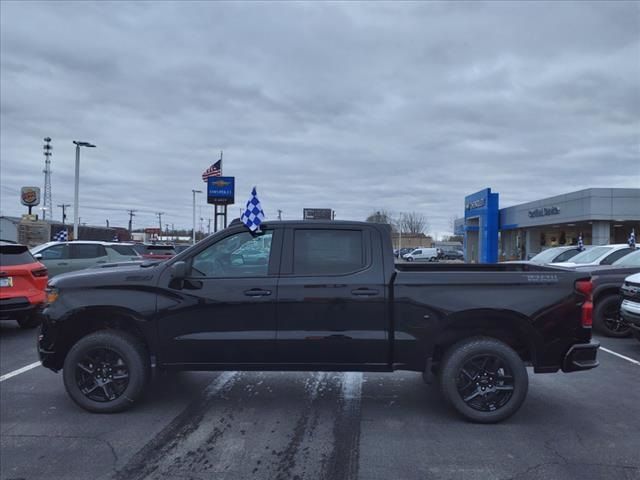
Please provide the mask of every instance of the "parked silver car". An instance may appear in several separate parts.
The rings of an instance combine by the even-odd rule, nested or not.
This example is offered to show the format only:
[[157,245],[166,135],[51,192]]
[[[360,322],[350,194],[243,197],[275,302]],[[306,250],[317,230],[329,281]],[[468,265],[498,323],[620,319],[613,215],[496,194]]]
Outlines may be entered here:
[[132,244],[94,241],[85,241],[57,242],[49,242],[33,248],[31,252],[35,258],[46,266],[49,272],[49,278],[64,273],[102,265],[102,264],[140,260],[141,258],[134,249]]

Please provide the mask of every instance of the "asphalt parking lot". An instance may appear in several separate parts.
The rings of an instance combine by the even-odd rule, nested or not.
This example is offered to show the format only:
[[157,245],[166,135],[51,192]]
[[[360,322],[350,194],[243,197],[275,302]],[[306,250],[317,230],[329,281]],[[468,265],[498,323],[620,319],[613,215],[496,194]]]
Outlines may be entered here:
[[403,372],[393,374],[361,373],[187,373],[156,375],[143,402],[125,414],[99,415],[83,412],[68,399],[60,376],[38,366],[6,379],[5,375],[36,362],[35,330],[23,331],[11,322],[2,322],[0,332],[0,475],[3,480],[31,479],[332,479],[582,479],[640,479],[640,365],[629,360],[640,361],[640,343],[633,339],[598,338],[604,347],[628,359],[601,350],[600,365],[595,371],[572,374],[532,375],[529,395],[522,409],[512,418],[499,425],[473,425],[462,420],[442,402],[436,388],[424,385],[419,374]]

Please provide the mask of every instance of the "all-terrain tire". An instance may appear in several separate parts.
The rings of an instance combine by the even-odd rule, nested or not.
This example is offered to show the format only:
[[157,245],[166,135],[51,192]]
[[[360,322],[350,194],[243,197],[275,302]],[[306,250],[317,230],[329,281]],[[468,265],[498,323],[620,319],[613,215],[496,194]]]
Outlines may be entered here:
[[593,323],[594,329],[608,337],[622,338],[630,336],[630,327],[622,322],[619,311],[621,299],[618,295],[609,295],[597,301],[593,313]]
[[[100,330],[81,338],[71,349],[66,356],[63,369],[63,379],[66,390],[75,403],[87,411],[98,413],[110,413],[123,411],[131,407],[142,395],[150,375],[149,355],[144,345],[134,335],[118,330]],[[109,374],[122,377],[126,374],[126,385],[123,380],[118,380],[117,389],[112,385],[108,390],[98,387],[88,394],[83,392],[83,384],[85,392],[91,389],[91,379],[95,374],[94,386],[103,380],[110,381]],[[104,394],[105,399],[89,398]],[[100,361],[101,354],[107,361]],[[115,398],[111,399],[110,392]],[[90,359],[95,359],[93,364]]]
[[[447,350],[441,362],[440,375],[440,385],[443,396],[459,413],[467,419],[479,423],[494,423],[499,422],[511,416],[520,408],[526,397],[528,390],[528,374],[523,361],[513,349],[503,342],[491,337],[472,337],[456,343]],[[482,367],[485,357],[492,365]],[[486,373],[495,366],[495,372]]]

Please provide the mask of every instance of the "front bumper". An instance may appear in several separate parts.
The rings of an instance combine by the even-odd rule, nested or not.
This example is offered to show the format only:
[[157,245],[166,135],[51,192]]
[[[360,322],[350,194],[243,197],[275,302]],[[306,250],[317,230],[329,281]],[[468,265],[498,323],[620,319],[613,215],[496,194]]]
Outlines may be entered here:
[[43,366],[56,372],[62,368],[62,366],[57,346],[59,342],[58,337],[59,329],[46,318],[46,313],[40,312],[41,322],[39,332],[37,339],[37,349],[40,360]]
[[620,314],[622,318],[632,329],[640,331],[640,303],[634,302],[626,299],[622,302],[620,310]]
[[562,366],[562,370],[567,373],[592,369],[599,365],[597,358],[597,352],[600,346],[599,342],[592,341],[587,344],[576,344],[569,348],[569,349],[565,355]]

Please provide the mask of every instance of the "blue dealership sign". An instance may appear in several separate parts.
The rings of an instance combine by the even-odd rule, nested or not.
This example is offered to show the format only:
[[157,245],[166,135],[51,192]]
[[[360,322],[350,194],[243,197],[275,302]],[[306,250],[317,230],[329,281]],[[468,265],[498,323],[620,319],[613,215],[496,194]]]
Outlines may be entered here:
[[209,177],[207,180],[207,203],[217,205],[230,205],[235,203],[235,177],[224,177],[220,176],[218,177]]

